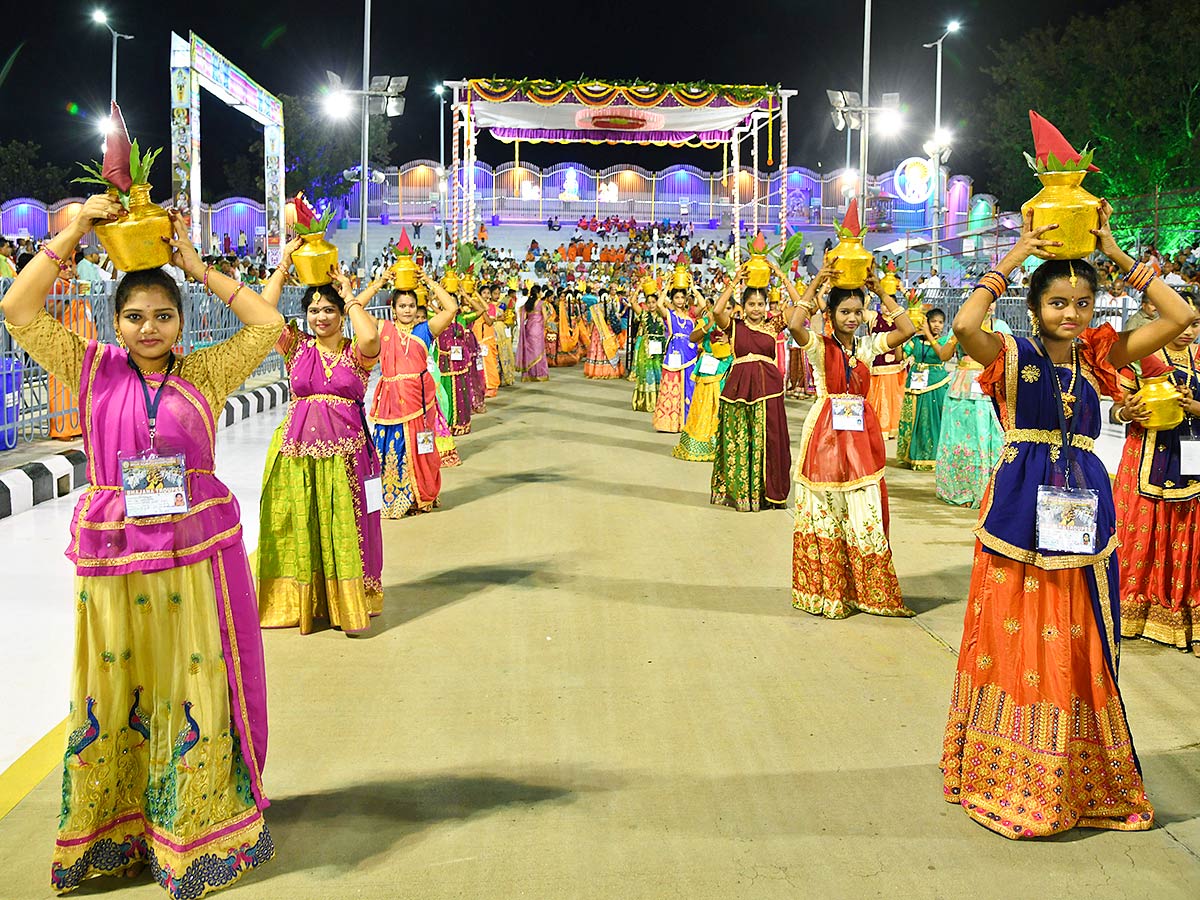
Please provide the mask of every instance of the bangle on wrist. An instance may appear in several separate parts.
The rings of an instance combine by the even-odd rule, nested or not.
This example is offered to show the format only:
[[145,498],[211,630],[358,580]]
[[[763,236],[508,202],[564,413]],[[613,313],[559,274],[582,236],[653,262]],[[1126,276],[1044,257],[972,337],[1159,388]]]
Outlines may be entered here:
[[1008,288],[1008,278],[1000,271],[994,269],[985,273],[976,284],[973,289],[981,289],[986,291],[992,296],[993,300],[999,300]]
[[56,264],[60,272],[65,272],[69,271],[69,265],[56,253],[48,247],[43,247],[41,251],[44,255]]
[[227,307],[231,308],[232,304],[237,296],[245,286],[239,283],[235,291],[231,295],[228,300],[223,301]]
[[1142,262],[1137,262],[1129,271],[1125,276],[1125,282],[1132,289],[1143,293],[1156,276],[1152,267]]

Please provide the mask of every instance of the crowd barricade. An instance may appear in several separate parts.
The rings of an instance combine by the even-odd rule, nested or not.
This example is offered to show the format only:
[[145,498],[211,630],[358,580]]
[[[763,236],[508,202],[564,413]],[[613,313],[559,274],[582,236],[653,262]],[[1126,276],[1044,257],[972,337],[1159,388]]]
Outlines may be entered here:
[[[22,442],[50,439],[69,439],[79,435],[79,415],[76,386],[61,384],[18,346],[3,326],[3,314],[0,310],[0,452],[13,449]],[[115,281],[89,283],[73,281],[47,297],[47,311],[70,329],[86,338],[115,343],[115,317],[112,302]],[[231,310],[215,296],[208,294],[200,284],[183,285],[184,329],[179,349],[186,353],[226,339],[242,326]],[[284,287],[279,311],[306,327],[302,305],[303,287]],[[282,357],[273,350],[248,379],[254,381],[266,378],[287,378]],[[8,291],[13,279],[0,279],[0,299]]]

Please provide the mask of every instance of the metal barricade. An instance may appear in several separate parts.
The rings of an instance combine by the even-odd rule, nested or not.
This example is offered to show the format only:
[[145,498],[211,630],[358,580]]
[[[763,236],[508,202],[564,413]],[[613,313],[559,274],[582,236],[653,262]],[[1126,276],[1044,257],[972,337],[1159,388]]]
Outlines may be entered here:
[[[4,382],[18,384],[20,408],[14,425],[4,418],[5,433],[15,428],[17,440],[28,442],[56,437],[69,438],[78,432],[78,408],[75,385],[63,385],[19,347],[3,325],[3,315],[0,311],[0,373],[9,373]],[[82,337],[108,343],[115,342],[115,315],[112,302],[116,281],[92,283],[74,281],[56,285],[56,292],[47,297],[47,311],[64,325]],[[182,286],[184,326],[180,347],[186,353],[229,339],[241,326],[240,321],[226,305],[198,284],[190,283]],[[301,302],[305,288],[296,286],[283,288],[279,309],[285,318],[297,318],[304,328],[305,317]],[[286,379],[284,360],[273,350],[250,376],[250,381],[272,378]],[[0,279],[0,299],[8,291],[13,279]],[[0,450],[9,449],[9,442],[0,439]],[[18,370],[20,374],[18,383],[10,376]]]

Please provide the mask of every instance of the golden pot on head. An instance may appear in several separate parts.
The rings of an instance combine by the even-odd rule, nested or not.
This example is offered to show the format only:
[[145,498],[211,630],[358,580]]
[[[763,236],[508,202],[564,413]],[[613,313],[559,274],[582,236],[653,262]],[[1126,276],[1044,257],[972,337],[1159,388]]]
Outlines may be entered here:
[[301,283],[310,286],[319,286],[331,283],[332,277],[330,270],[338,266],[338,250],[336,246],[325,240],[324,232],[311,234],[300,235],[303,245],[292,254],[292,260],[297,276]]
[[466,274],[459,277],[459,288],[463,294],[470,295],[476,293],[476,280],[474,275]]
[[863,245],[863,237],[842,237],[839,242],[826,256],[826,262],[835,261],[838,269],[832,281],[833,287],[852,290],[860,288],[864,285],[868,274],[874,265],[874,257]]
[[1097,239],[1090,231],[1099,227],[1100,200],[1080,186],[1087,171],[1045,172],[1037,176],[1043,185],[1042,190],[1021,206],[1022,218],[1027,220],[1032,209],[1034,229],[1054,223],[1060,227],[1044,235],[1048,239],[1062,242],[1062,246],[1050,249],[1048,255],[1056,259],[1081,259],[1096,251]]
[[773,307],[778,306],[781,301],[781,289],[777,286],[772,286],[768,292],[768,298],[769,304]]
[[428,301],[428,292],[426,288],[423,284],[418,283],[414,290],[417,300],[417,304],[418,308],[423,307],[427,307]]
[[170,263],[171,247],[162,240],[173,238],[173,230],[166,210],[150,201],[151,186],[147,184],[133,184],[131,188],[128,214],[114,222],[98,225],[95,229],[97,237],[117,269],[123,272],[132,272],[159,268]]
[[689,290],[692,285],[692,274],[688,266],[678,265],[673,272],[671,286],[671,290]]
[[458,292],[460,285],[460,280],[458,274],[452,270],[447,270],[443,276],[442,281],[442,286],[447,292],[452,294]]
[[755,289],[762,289],[768,286],[772,272],[765,256],[760,254],[751,254],[747,264],[747,271],[746,286]]
[[883,293],[895,297],[900,289],[900,281],[894,272],[888,271],[880,281],[880,287]]
[[393,290],[415,291],[419,283],[419,270],[415,262],[410,255],[401,255],[392,267],[393,281]]
[[648,296],[656,296],[659,292],[659,287],[657,282],[652,276],[645,276],[642,280],[640,286],[642,293]]
[[1143,385],[1136,394],[1150,410],[1150,418],[1143,426],[1149,430],[1171,430],[1183,422],[1184,413],[1180,401],[1182,395],[1178,390],[1170,372],[1157,376],[1147,377],[1141,380]]

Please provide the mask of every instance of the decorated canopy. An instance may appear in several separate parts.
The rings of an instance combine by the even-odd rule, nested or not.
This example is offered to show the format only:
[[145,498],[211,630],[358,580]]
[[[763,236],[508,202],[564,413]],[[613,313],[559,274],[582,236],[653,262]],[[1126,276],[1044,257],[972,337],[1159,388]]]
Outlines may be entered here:
[[467,80],[464,93],[475,127],[488,130],[498,141],[714,146],[731,140],[734,128],[748,124],[756,109],[778,114],[781,102],[779,85],[738,86],[703,83],[616,83],[585,79],[574,81],[491,79]]

